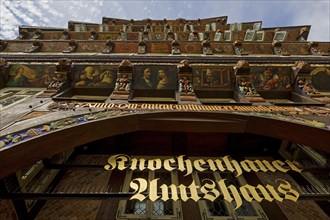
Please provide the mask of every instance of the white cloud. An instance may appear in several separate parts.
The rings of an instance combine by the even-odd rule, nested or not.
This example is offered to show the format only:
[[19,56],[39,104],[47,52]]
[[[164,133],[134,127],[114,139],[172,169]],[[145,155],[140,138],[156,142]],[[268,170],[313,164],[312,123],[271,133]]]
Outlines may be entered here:
[[321,41],[330,41],[330,2],[328,1],[322,1],[317,3],[312,2],[307,6],[309,7],[303,7],[300,5],[296,6],[296,10],[300,13],[295,13],[292,19],[293,24],[310,24],[312,25],[311,30],[309,37],[310,40]]
[[0,33],[0,38],[8,38],[10,39],[15,37],[15,31],[17,28],[17,26],[19,23],[18,19],[13,15],[5,5],[6,4],[1,4],[0,7],[0,12],[1,10],[0,17],[0,24],[1,28]]

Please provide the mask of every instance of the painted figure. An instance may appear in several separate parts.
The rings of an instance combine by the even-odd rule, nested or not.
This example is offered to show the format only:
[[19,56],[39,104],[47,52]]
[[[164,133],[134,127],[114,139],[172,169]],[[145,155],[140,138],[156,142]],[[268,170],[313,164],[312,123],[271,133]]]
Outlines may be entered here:
[[52,79],[51,74],[51,68],[47,68],[43,71],[45,72],[38,73],[38,71],[31,68],[27,66],[21,65],[16,68],[15,68],[11,71],[11,75],[14,77],[7,83],[7,86],[14,86],[23,87],[27,86],[38,87],[42,87],[46,86],[50,83]]
[[278,83],[279,79],[277,74],[273,74],[272,71],[272,69],[268,68],[266,68],[262,74],[260,76],[261,84],[260,82],[259,87],[266,91],[268,90],[272,90],[278,87]]
[[214,74],[211,69],[207,69],[206,72],[205,76],[207,77],[203,80],[204,82],[203,81],[204,86],[218,86],[219,84],[219,82],[214,75]]
[[165,89],[167,88],[168,80],[167,74],[166,74],[164,70],[160,69],[162,70],[158,70],[158,74],[159,80],[156,88],[159,89]]
[[249,96],[249,95],[253,95],[257,94],[253,85],[250,79],[249,81],[247,77],[240,77],[238,81],[239,90],[241,94]]
[[114,82],[114,78],[112,72],[108,70],[106,70],[97,77],[98,81],[98,82],[91,84],[88,85],[90,86],[94,86],[103,88],[106,87],[110,87],[113,82]]
[[143,75],[140,80],[138,86],[139,89],[150,89],[154,88],[154,83],[152,81],[151,76],[151,72],[150,68],[146,68],[143,73]]
[[291,88],[291,80],[288,74],[281,68],[279,68],[277,72],[278,77],[279,81],[278,84],[280,88],[287,89]]
[[100,87],[102,88],[106,87],[110,87],[114,81],[114,75],[112,71],[110,70],[105,70],[101,73],[100,69],[96,68],[92,66],[88,66],[80,73],[78,81],[75,85],[76,86]]
[[93,83],[94,78],[97,74],[95,72],[95,68],[91,66],[89,66],[87,67],[81,72],[79,77],[80,79],[81,80],[76,83],[76,86],[87,86],[92,83]]

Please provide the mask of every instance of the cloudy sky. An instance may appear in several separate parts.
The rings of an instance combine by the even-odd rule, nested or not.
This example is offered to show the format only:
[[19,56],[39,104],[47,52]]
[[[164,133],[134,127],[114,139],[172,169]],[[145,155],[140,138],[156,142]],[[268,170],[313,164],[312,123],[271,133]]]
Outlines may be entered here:
[[186,1],[180,0],[147,0],[143,1],[129,0],[112,1],[110,0],[41,0],[30,1],[26,0],[1,0],[0,13],[0,39],[14,39],[17,35],[18,25],[62,27],[66,27],[69,20],[101,23],[103,16],[108,17],[131,19],[141,19],[148,18],[161,19],[165,18],[170,19],[182,18],[191,19],[221,16],[228,15],[228,23],[238,22],[259,21],[263,21],[263,27],[271,27],[312,25],[309,40],[318,41],[330,41],[330,0],[256,0],[252,1],[244,0],[207,0],[203,1],[195,0]]

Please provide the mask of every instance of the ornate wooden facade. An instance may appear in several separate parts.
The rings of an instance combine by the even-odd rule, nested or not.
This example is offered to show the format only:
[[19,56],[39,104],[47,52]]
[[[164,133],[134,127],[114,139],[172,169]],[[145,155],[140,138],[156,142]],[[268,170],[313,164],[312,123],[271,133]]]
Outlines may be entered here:
[[[262,22],[228,23],[226,16],[212,18],[189,20],[184,19],[168,20],[128,20],[103,17],[101,24],[69,21],[67,28],[60,29],[20,26],[18,39],[0,41],[0,106],[1,110],[0,133],[0,212],[1,219],[205,219],[329,219],[329,192],[330,111],[330,42],[307,42],[310,26],[263,28]],[[194,200],[192,188],[187,192],[188,200],[182,199],[185,194],[180,191],[178,200],[168,200],[128,200],[133,194],[132,182],[137,178],[143,178],[151,182],[159,177],[159,184],[190,186],[191,182],[198,185],[195,197],[202,198],[203,192],[201,186],[205,183],[223,182],[234,187],[277,185],[280,179],[286,181],[299,195],[298,202],[278,200],[291,198],[283,192],[273,201],[258,201],[254,196],[252,201],[244,200],[238,209],[237,200],[228,203],[223,189],[218,189],[222,194],[212,202],[206,199]],[[181,158],[199,165],[190,176],[177,170],[181,165],[177,162],[172,162],[173,170],[146,171],[116,170],[108,171],[104,169],[109,157],[115,154],[123,154],[138,158]],[[201,163],[207,160],[215,160],[229,155],[232,160],[292,161],[302,172],[246,172],[237,178],[235,172],[210,171],[212,167]],[[281,170],[288,170],[288,165],[280,164]]]

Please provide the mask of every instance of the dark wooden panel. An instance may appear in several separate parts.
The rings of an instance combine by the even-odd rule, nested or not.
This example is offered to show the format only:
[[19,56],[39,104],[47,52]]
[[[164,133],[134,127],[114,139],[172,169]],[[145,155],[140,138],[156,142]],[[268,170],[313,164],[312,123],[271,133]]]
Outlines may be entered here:
[[227,149],[228,143],[228,133],[189,133],[188,136],[188,150],[187,154],[190,156],[201,156],[199,155],[208,156],[217,156],[224,155]]
[[[107,200],[103,200],[99,208],[99,210],[97,214],[96,219],[101,220],[115,219],[116,213],[118,208],[119,200],[117,199],[111,199]],[[113,170],[109,181],[109,186],[108,191],[115,192],[119,192],[122,188],[122,186],[124,182],[125,176],[125,172],[117,170]]]
[[[199,210],[198,203],[192,200],[189,200],[185,202],[181,202],[182,207],[183,219],[200,220],[201,220],[201,215]],[[179,184],[184,184],[182,185],[188,186],[191,184],[192,180],[192,176],[190,175],[184,177],[182,172],[178,172],[178,178]]]
[[[280,219],[282,220],[287,219],[283,212],[277,204],[276,202],[269,202],[265,200],[263,200],[263,201],[259,203],[263,209],[263,210],[266,214],[269,220],[276,220]],[[244,177],[249,184],[252,185],[257,186],[258,184],[262,184],[262,182],[260,181],[255,173],[244,173]]]

